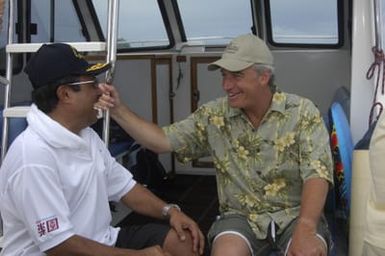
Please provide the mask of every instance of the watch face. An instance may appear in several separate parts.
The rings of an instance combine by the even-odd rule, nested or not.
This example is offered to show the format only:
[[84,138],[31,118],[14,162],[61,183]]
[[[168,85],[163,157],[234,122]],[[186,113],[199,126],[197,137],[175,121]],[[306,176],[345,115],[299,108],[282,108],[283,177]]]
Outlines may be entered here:
[[179,211],[181,211],[180,207],[178,205],[174,204],[168,204],[164,206],[162,210],[162,216],[166,218],[169,217],[169,212],[171,208],[175,208]]
[[165,205],[162,209],[162,215],[163,217],[167,217],[168,212],[169,208],[169,205]]

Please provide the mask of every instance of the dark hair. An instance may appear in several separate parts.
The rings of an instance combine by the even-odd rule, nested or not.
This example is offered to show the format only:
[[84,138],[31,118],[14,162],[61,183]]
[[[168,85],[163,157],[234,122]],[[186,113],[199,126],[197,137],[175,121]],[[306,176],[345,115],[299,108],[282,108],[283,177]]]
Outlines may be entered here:
[[[70,76],[63,78],[52,83],[37,88],[32,91],[32,102],[35,103],[38,108],[45,113],[49,113],[55,109],[57,105],[59,100],[57,96],[57,88],[61,85],[63,85],[71,83],[79,80],[79,76]],[[76,85],[72,85],[74,86],[70,86],[74,91],[78,91],[80,90],[80,86]]]

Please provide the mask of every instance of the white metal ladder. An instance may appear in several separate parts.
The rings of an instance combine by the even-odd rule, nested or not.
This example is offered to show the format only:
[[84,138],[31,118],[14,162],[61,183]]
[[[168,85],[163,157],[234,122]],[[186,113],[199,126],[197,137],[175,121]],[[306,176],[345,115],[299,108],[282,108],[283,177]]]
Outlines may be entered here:
[[[11,107],[10,101],[11,99],[11,94],[13,71],[13,54],[30,53],[37,51],[43,43],[27,43],[13,44],[14,24],[15,0],[9,0],[9,7],[8,32],[8,42],[6,46],[6,78],[0,77],[0,83],[5,86],[3,120],[2,140],[1,151],[1,158],[0,165],[6,154],[8,148],[9,118],[25,118],[27,113],[29,110],[29,106]],[[113,74],[115,67],[117,47],[118,20],[119,8],[119,0],[108,0],[107,37],[107,42],[68,42],[80,52],[107,52],[106,61],[111,63],[111,69],[106,74],[106,82],[112,82]],[[108,111],[104,113],[103,139],[108,148],[109,136],[109,114]],[[2,222],[0,218],[0,249],[2,245],[1,241],[3,232],[2,229]]]

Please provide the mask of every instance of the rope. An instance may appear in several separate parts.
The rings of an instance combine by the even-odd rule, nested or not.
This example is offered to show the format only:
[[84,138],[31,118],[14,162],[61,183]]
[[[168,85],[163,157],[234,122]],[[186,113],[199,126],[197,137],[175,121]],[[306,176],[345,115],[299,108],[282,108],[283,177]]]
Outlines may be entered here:
[[[380,102],[376,102],[376,104],[375,102],[371,108],[369,118],[369,128],[372,123],[373,125],[373,122],[377,121],[383,110],[383,106]],[[379,111],[374,120],[373,121],[373,116],[375,112],[376,111],[374,111],[377,106],[379,107]]]
[[[371,65],[367,72],[366,77],[368,80],[372,79],[375,73],[377,73],[377,77],[375,87],[375,91],[372,106],[370,111],[369,122],[369,126],[375,121],[377,120],[383,109],[383,104],[379,102],[377,102],[377,98],[378,90],[381,84],[381,94],[384,95],[385,79],[385,56],[383,50],[373,46],[372,50],[374,57],[374,61]],[[376,107],[379,107],[379,112],[374,121],[373,119],[374,111]],[[380,77],[382,77],[381,83],[380,81]]]

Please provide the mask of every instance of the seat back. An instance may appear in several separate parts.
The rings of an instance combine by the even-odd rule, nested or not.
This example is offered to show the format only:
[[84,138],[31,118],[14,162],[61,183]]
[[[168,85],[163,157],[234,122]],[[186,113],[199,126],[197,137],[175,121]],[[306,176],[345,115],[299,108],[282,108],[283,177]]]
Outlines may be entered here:
[[[26,118],[18,117],[13,117],[8,119],[8,148],[17,136],[23,131],[24,131],[27,126],[27,123]],[[1,142],[2,141],[3,127],[4,122],[3,111],[3,107],[0,107],[0,142]],[[2,150],[1,147],[2,144],[0,143],[0,152]]]

